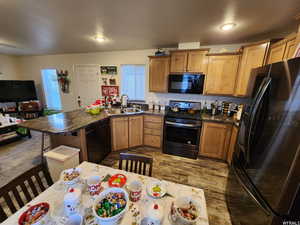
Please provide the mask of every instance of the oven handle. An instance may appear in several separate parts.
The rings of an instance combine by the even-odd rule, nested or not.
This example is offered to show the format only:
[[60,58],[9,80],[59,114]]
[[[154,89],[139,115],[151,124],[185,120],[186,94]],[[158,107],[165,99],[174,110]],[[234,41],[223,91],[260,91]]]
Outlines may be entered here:
[[173,122],[167,121],[165,122],[168,126],[169,125],[177,127],[181,127],[192,128],[200,128],[201,126],[202,125],[188,124]]

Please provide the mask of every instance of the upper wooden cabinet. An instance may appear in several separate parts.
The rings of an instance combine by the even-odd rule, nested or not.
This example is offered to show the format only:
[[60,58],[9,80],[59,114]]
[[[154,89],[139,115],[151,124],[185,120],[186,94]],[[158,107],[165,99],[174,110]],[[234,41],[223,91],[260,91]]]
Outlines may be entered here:
[[225,95],[233,95],[235,91],[236,82],[238,73],[238,69],[240,54],[236,53],[226,53],[222,54],[208,54],[208,71],[205,79],[205,83],[204,94]]
[[152,92],[167,92],[168,88],[168,79],[170,64],[170,56],[150,56],[149,71],[149,91]]
[[187,68],[188,52],[186,51],[173,51],[175,52],[171,52],[171,66],[170,71],[171,73],[176,72],[174,73],[181,72],[186,72]]
[[191,73],[201,72],[205,74],[207,73],[208,61],[208,57],[205,55],[209,52],[206,50],[202,50],[200,51],[196,50],[194,51],[189,51],[188,53],[188,57],[187,72],[193,72]]
[[112,150],[114,151],[123,149],[127,149],[129,147],[128,136],[129,138],[128,125],[128,117],[121,117],[117,118],[112,118],[111,121],[111,125],[112,143]]
[[232,126],[231,124],[227,124],[211,122],[203,122],[202,130],[201,132],[200,149],[199,154],[203,156],[219,159],[224,160],[228,159],[227,158],[228,147],[230,142],[231,132]]
[[198,73],[202,73],[206,74],[207,73],[207,69],[208,59],[206,55],[208,53],[208,49],[200,49],[198,50],[183,50],[171,51],[171,63],[170,72],[173,73],[181,73],[185,72]]
[[267,64],[270,64],[278,62],[283,60],[286,47],[286,43],[284,42],[280,42],[270,46],[269,54],[267,62]]
[[133,116],[129,117],[129,147],[134,147],[143,145],[143,116]]
[[265,42],[263,43],[259,43],[246,46],[243,46],[243,51],[241,60],[238,73],[238,77],[237,84],[235,92],[235,96],[243,97],[248,96],[250,96],[252,91],[249,85],[251,81],[251,70],[254,68],[260,67],[260,66],[264,65],[267,51],[268,50],[269,42]]
[[296,38],[292,38],[294,39],[291,39],[287,41],[285,50],[284,54],[283,59],[290,59],[294,57],[294,55],[296,48]]

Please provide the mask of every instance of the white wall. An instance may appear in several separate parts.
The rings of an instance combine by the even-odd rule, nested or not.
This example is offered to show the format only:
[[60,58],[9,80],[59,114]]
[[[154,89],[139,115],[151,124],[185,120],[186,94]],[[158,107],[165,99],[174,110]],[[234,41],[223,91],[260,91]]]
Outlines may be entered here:
[[[41,88],[42,88],[41,75],[40,73],[41,69],[52,68],[69,71],[71,82],[70,93],[66,94],[62,94],[62,98],[63,110],[67,111],[76,107],[76,96],[77,98],[76,90],[74,90],[75,82],[72,82],[74,75],[73,66],[77,64],[87,64],[110,65],[114,65],[118,66],[118,74],[120,71],[120,64],[145,64],[146,66],[146,97],[147,101],[165,102],[171,99],[193,100],[198,101],[202,99],[213,100],[216,98],[211,96],[188,95],[168,94],[169,93],[163,94],[149,93],[148,86],[149,61],[148,56],[153,55],[156,49],[147,49],[145,50],[117,51],[92,53],[78,54],[48,55],[40,56],[25,56],[19,57],[19,64],[23,79],[31,79],[35,80],[40,97],[43,98]],[[230,45],[212,46],[212,52],[218,52],[226,50],[229,51],[236,51],[242,44],[237,44],[235,45]],[[120,85],[119,73],[116,77],[117,79],[117,85]],[[239,100],[233,99],[233,101],[239,102]],[[209,46],[200,46],[203,47],[211,47]]]
[[2,55],[0,53],[0,79],[3,80],[13,80],[20,79],[21,77],[19,73],[18,66],[18,61],[16,56]]

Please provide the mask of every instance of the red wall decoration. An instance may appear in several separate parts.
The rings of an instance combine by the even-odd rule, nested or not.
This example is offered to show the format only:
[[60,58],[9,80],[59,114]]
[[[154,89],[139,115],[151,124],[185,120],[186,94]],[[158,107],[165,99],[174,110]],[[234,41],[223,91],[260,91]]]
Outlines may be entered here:
[[102,92],[102,96],[112,96],[116,95],[119,96],[119,86],[108,86],[102,85],[101,88]]

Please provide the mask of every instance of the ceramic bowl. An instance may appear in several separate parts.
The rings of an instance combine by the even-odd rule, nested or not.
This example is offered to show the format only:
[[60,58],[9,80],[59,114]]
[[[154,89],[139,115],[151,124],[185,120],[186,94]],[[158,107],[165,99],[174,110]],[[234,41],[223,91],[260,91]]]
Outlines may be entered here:
[[49,209],[48,210],[44,216],[43,216],[34,223],[31,224],[34,225],[41,225],[48,224],[50,221],[50,205],[46,202],[41,202],[43,203],[39,203],[28,208],[25,212],[21,214],[18,221],[19,225],[23,225],[26,224],[25,221],[26,218],[28,213],[30,213],[35,210],[35,208],[42,206],[43,206]]
[[[120,188],[109,188],[100,193],[100,194],[95,200],[93,206],[93,213],[99,225],[106,224],[113,225],[118,223],[118,222],[124,215],[128,209],[129,202],[129,198],[127,193],[124,189]],[[125,197],[126,203],[125,209],[120,212],[120,213],[114,216],[106,218],[100,217],[96,212],[96,205],[110,193],[124,193]]]
[[[62,170],[61,176],[61,180],[65,183],[63,184],[69,185],[73,185],[79,182],[80,181],[81,169],[82,168],[70,168],[72,169],[67,169],[63,171]],[[79,173],[79,176],[78,176],[71,180],[65,180],[64,177],[66,173],[70,174],[74,171],[75,171]]]

